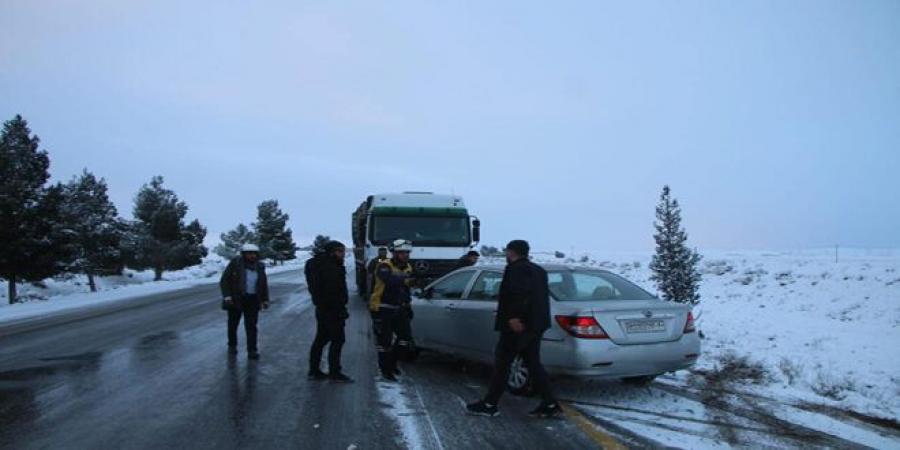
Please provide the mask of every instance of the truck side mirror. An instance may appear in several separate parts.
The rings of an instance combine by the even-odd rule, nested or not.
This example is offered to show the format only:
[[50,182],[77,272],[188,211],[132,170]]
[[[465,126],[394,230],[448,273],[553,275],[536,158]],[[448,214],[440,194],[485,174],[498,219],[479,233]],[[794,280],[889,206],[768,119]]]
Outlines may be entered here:
[[480,220],[476,218],[473,222],[473,238],[474,242],[479,242],[481,241],[480,236]]

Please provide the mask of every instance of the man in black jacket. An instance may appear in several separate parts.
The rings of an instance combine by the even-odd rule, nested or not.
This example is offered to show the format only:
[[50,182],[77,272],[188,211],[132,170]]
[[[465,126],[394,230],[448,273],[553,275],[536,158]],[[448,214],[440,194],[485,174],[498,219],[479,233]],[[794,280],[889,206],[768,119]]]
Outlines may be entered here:
[[454,268],[454,270],[466,267],[474,266],[478,262],[480,255],[477,251],[472,250],[458,260]]
[[508,263],[500,286],[498,312],[495,323],[495,330],[501,333],[495,352],[495,365],[488,392],[484,399],[466,406],[471,414],[494,416],[499,414],[497,405],[505,389],[511,364],[518,355],[522,356],[531,376],[533,386],[542,399],[540,405],[529,415],[540,417],[550,417],[560,413],[560,408],[551,391],[549,378],[540,361],[540,347],[543,334],[550,326],[550,313],[548,280],[546,270],[528,260],[529,244],[522,240],[513,240],[506,246],[506,254]]
[[257,326],[259,310],[268,308],[269,298],[267,279],[264,266],[258,259],[259,250],[257,246],[252,244],[245,244],[241,249],[241,255],[231,260],[222,275],[220,282],[220,288],[223,298],[223,307],[228,311],[228,346],[230,354],[237,354],[237,328],[243,316],[247,342],[248,358],[253,359],[260,359],[257,347]]
[[[344,264],[346,248],[341,242],[331,241],[324,246],[324,252],[307,265],[305,270],[307,282],[316,310],[317,330],[310,352],[308,379],[321,380],[328,379],[335,382],[352,383],[354,381],[343,373],[340,360],[342,347],[345,341],[344,329],[346,320],[349,316],[346,306],[349,298],[346,280],[346,270]],[[329,345],[329,371],[327,375],[320,370],[320,362],[325,345]]]

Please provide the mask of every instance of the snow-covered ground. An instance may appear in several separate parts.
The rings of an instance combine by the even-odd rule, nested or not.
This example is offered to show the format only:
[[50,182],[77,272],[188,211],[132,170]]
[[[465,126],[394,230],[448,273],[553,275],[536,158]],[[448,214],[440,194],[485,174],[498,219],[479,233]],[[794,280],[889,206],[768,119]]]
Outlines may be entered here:
[[[895,420],[900,416],[900,255],[900,249],[876,250],[841,249],[837,263],[833,249],[820,251],[704,252],[701,304],[694,309],[704,335],[703,354],[694,371],[677,374],[676,382],[685,386],[698,385],[703,377],[719,376],[725,368],[730,385],[738,385],[745,390],[784,399],[789,402],[813,402]],[[549,254],[536,254],[537,261],[564,262],[607,269],[620,274],[655,293],[648,266],[652,253],[578,254],[560,260]]]
[[[153,281],[154,275],[152,270],[144,271],[134,271],[127,268],[121,276],[96,277],[98,292],[91,293],[85,276],[77,275],[69,275],[44,280],[40,285],[29,283],[18,284],[18,292],[19,302],[11,305],[8,302],[6,282],[2,280],[3,288],[0,294],[0,325],[14,321],[39,317],[82,308],[93,307],[112,302],[127,300],[144,295],[155,294],[203,284],[218,282],[219,276],[227,264],[226,260],[218,256],[209,256],[199,265],[176,271],[164,272],[162,281]],[[288,262],[283,265],[267,267],[267,273],[272,274],[297,269],[305,262],[306,256],[298,253],[298,259]]]

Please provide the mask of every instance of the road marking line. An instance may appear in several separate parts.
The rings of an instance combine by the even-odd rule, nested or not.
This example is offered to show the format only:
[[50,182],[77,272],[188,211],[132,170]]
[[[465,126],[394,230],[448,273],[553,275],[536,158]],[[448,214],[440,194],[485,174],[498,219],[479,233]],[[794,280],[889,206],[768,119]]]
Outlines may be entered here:
[[417,396],[426,418],[431,431],[432,435],[440,450],[446,450],[435,427],[429,412],[425,404],[421,394],[414,380],[410,378],[410,380]]
[[575,408],[566,403],[560,403],[562,409],[566,417],[582,430],[587,436],[606,450],[627,450],[628,447],[622,444],[611,435],[603,431]]

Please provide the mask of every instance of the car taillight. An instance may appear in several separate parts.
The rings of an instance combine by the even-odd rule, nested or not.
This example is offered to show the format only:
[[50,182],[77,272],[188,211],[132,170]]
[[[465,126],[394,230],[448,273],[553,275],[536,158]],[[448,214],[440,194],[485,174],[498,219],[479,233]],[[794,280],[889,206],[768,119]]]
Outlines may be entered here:
[[586,316],[587,317],[571,316],[555,316],[557,322],[565,331],[575,337],[589,339],[609,339],[606,333],[594,317]]
[[695,332],[695,327],[694,318],[691,311],[690,313],[689,311],[683,333],[688,333]]

